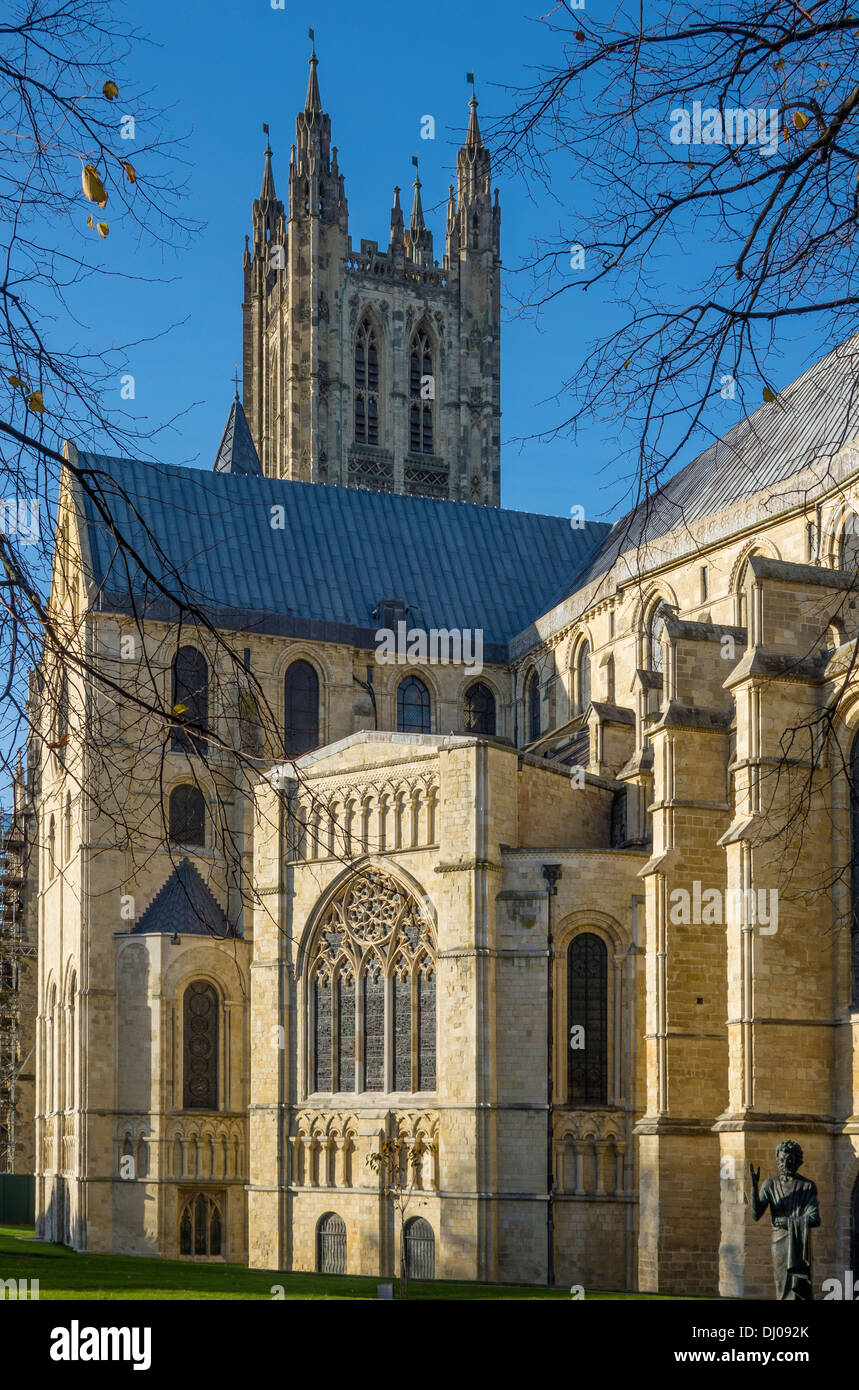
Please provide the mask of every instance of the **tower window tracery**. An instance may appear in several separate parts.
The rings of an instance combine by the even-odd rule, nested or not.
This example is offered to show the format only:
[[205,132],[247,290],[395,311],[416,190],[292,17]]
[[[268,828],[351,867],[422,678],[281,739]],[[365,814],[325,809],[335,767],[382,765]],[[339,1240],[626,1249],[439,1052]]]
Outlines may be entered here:
[[433,404],[435,397],[435,381],[431,343],[426,332],[419,329],[412,341],[410,359],[410,425],[409,448],[412,453],[433,453],[434,438]]
[[379,402],[380,380],[378,347],[376,330],[369,319],[364,319],[359,327],[356,341],[354,379],[355,442],[378,445],[380,441],[379,414]]

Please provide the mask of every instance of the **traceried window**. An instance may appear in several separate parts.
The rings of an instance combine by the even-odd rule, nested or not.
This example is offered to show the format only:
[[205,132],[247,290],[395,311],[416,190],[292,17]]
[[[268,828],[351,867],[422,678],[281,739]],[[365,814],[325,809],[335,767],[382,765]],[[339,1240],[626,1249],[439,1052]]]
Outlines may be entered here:
[[532,672],[526,685],[525,698],[525,703],[527,730],[527,742],[533,742],[539,738],[541,730],[540,693],[539,680],[536,672]]
[[354,382],[354,437],[356,443],[379,445],[380,439],[379,412],[380,408],[379,357],[376,329],[369,319],[364,319],[359,327],[356,340]]
[[434,423],[433,414],[435,395],[435,379],[431,345],[427,332],[419,330],[412,340],[410,356],[410,425],[409,448],[412,453],[434,453]]
[[589,642],[585,641],[580,646],[577,658],[577,678],[578,712],[583,714],[588,708],[591,701],[591,651]]
[[425,684],[415,676],[408,676],[401,683],[397,691],[397,731],[407,733],[431,733],[431,705],[429,692]]
[[409,891],[382,870],[368,870],[351,878],[328,909],[317,931],[308,971],[309,1090],[314,1091],[418,1092],[436,1089],[436,947],[433,926]]
[[179,1223],[179,1252],[181,1257],[202,1258],[216,1258],[222,1256],[224,1240],[224,1193],[201,1192],[189,1195],[184,1201],[181,1207]]
[[204,733],[208,725],[208,664],[203,654],[194,647],[185,645],[179,649],[173,661],[172,682],[173,715],[176,722],[173,729],[171,744],[173,750],[205,756],[207,752],[207,741]]
[[602,939],[593,933],[582,933],[573,939],[567,951],[567,1026],[568,1062],[568,1099],[570,1103],[584,1106],[606,1104],[608,1097],[607,1008],[608,964],[607,949]]
[[217,992],[211,983],[197,980],[191,983],[185,991],[183,1006],[183,1109],[214,1110],[218,1109],[218,1024],[219,1004]]
[[168,818],[168,833],[170,841],[176,845],[190,847],[205,847],[205,799],[200,788],[192,784],[182,784],[173,788],[170,794]]
[[346,1227],[342,1217],[335,1213],[324,1213],[317,1224],[317,1272],[329,1274],[346,1274]]
[[284,680],[284,749],[287,756],[295,758],[316,748],[319,743],[319,682],[315,669],[305,660],[294,661],[288,668]]
[[476,682],[469,687],[465,693],[463,727],[466,732],[489,735],[496,735],[496,706],[494,694],[484,682]]
[[658,602],[651,610],[648,619],[646,629],[646,657],[650,672],[660,673],[663,671],[664,657],[661,638],[664,627],[664,620]]

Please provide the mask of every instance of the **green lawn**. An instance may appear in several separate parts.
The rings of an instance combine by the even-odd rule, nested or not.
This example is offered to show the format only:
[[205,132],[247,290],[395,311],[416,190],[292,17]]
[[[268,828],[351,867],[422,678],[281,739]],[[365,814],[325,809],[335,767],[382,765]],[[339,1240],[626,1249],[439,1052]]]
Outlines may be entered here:
[[[250,1270],[243,1266],[76,1253],[63,1246],[34,1241],[32,1228],[0,1225],[0,1279],[38,1279],[40,1300],[271,1300],[272,1285],[282,1285],[285,1299],[376,1300],[378,1279],[343,1276],[329,1276]],[[438,1282],[412,1284],[410,1298],[453,1300],[524,1300],[547,1299],[570,1300],[570,1289]],[[649,1298],[654,1296],[617,1293],[593,1293],[588,1298],[603,1299]]]

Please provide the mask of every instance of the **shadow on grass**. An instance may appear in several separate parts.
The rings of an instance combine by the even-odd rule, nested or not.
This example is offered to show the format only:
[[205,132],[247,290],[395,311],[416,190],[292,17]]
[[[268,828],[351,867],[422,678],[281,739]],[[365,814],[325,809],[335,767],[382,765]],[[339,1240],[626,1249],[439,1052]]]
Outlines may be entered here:
[[[40,1300],[243,1300],[272,1301],[272,1289],[283,1288],[283,1300],[377,1300],[379,1278],[252,1270],[245,1266],[75,1252],[64,1246],[36,1241],[32,1227],[0,1226],[0,1279],[38,1279]],[[570,1300],[569,1288],[435,1282],[410,1282],[410,1300],[455,1301]],[[660,1296],[609,1292],[589,1294],[587,1299],[652,1300]]]

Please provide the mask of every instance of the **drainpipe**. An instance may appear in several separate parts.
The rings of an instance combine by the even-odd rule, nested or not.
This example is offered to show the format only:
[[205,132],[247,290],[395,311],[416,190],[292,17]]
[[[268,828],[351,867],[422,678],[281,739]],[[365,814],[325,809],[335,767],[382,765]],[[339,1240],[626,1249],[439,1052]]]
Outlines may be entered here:
[[562,875],[562,866],[558,864],[543,864],[542,873],[547,885],[547,1100],[546,1190],[547,1200],[547,1285],[552,1286],[554,1282],[554,1167],[553,1157],[554,1141],[553,1127],[554,1105],[554,1073],[553,1060],[554,1038],[554,926],[553,899],[557,892],[557,882]]

